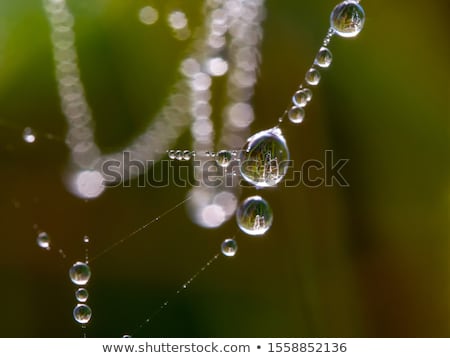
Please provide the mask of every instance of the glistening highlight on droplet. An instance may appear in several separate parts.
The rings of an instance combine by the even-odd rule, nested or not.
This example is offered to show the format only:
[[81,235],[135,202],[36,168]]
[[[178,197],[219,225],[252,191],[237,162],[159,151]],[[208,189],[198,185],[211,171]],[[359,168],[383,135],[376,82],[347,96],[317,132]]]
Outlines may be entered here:
[[273,220],[273,214],[270,206],[266,200],[259,196],[253,196],[244,200],[239,206],[236,212],[236,220],[239,227],[246,234],[253,236],[260,236],[265,234],[271,227]]

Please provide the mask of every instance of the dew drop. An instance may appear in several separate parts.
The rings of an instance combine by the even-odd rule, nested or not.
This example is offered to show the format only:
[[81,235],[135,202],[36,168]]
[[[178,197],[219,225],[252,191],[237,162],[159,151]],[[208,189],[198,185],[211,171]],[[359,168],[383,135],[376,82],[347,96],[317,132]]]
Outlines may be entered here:
[[354,1],[348,0],[350,1],[344,1],[336,6],[333,10],[330,16],[330,23],[336,34],[342,37],[354,37],[358,35],[363,28],[365,20],[365,14],[363,9],[361,5]]
[[176,159],[176,155],[175,152],[177,151],[173,150],[169,150],[168,153],[169,158],[173,160],[174,159]]
[[90,238],[88,236],[84,236],[83,238],[83,242],[86,244],[88,244],[90,242]]
[[42,248],[48,250],[50,250],[51,246],[51,241],[49,235],[45,232],[40,232],[37,237],[36,242],[37,240],[37,245]]
[[274,186],[282,180],[286,173],[288,168],[290,155],[285,139],[280,129],[275,127],[271,129],[259,132],[249,138],[239,156],[240,162],[240,171],[243,178],[248,182],[258,187],[265,187]]
[[175,158],[178,160],[183,160],[183,151],[179,150],[178,149],[175,153]]
[[298,107],[304,107],[307,105],[308,101],[308,93],[306,93],[304,89],[301,89],[295,93],[292,100],[293,100],[294,105]]
[[183,159],[186,160],[190,160],[192,155],[191,151],[187,150],[186,149],[183,153]]
[[123,338],[133,338],[131,337],[133,336],[129,335],[126,334],[121,337]]
[[236,241],[233,239],[229,238],[224,240],[221,245],[221,251],[224,256],[230,257],[235,256],[236,253],[238,248]]
[[310,85],[315,86],[319,84],[321,77],[320,73],[317,69],[313,68],[312,68],[308,70],[305,76],[305,81]]
[[84,304],[77,304],[73,311],[73,316],[76,322],[80,323],[81,324],[85,324],[89,322],[92,316],[92,311],[90,307],[88,305]]
[[76,285],[83,285],[87,284],[91,276],[91,272],[89,266],[85,263],[81,262],[77,262],[70,268],[69,273],[69,275],[72,282]]
[[27,143],[34,143],[36,139],[36,136],[32,128],[28,127],[26,127],[23,131],[22,136],[23,140]]
[[315,59],[315,64],[323,68],[327,68],[331,65],[332,59],[332,55],[331,51],[327,48],[325,47],[321,47],[318,52]]
[[288,111],[288,116],[290,121],[295,124],[299,124],[299,123],[303,122],[303,120],[305,115],[305,111],[302,107],[298,107],[294,106]]
[[216,154],[216,158],[215,158],[218,165],[222,167],[227,167],[230,163],[232,159],[233,155],[230,151],[225,150],[221,150]]
[[245,233],[254,236],[259,236],[265,234],[271,227],[273,220],[273,215],[272,210],[267,201],[259,196],[253,196],[246,199],[241,203],[236,212],[236,218],[239,228]]
[[81,303],[83,303],[87,301],[88,300],[89,294],[86,288],[78,288],[75,293],[76,300]]

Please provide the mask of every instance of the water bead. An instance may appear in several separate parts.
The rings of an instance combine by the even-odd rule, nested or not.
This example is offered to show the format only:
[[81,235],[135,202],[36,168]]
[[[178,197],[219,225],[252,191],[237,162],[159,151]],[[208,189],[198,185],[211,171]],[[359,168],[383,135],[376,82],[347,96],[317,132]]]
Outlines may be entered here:
[[310,85],[315,86],[319,84],[321,77],[320,73],[317,69],[313,68],[312,68],[308,70],[305,76],[305,81]]
[[172,159],[176,159],[175,150],[169,150],[168,153],[169,158]]
[[86,288],[78,288],[75,293],[76,300],[79,302],[83,303],[87,301],[89,296],[89,294]]
[[233,155],[232,152],[225,150],[220,150],[216,155],[216,162],[219,166],[223,167],[227,167],[230,163],[232,159]]
[[315,59],[315,64],[323,68],[328,68],[330,65],[332,61],[332,55],[331,51],[327,48],[325,47],[321,47],[318,52]]
[[36,241],[39,247],[44,248],[42,249],[50,250],[51,241],[49,236],[46,232],[42,232],[38,234]]
[[23,140],[27,143],[34,143],[36,139],[36,135],[34,133],[33,129],[29,127],[26,127],[23,131],[22,136]]
[[292,100],[295,106],[300,107],[304,107],[307,105],[308,101],[308,94],[302,89],[295,93]]
[[236,253],[238,248],[236,241],[233,239],[226,239],[222,242],[221,247],[221,251],[224,256],[230,257],[235,256]]
[[309,103],[312,99],[313,95],[312,91],[308,88],[303,88],[302,91],[306,94],[307,98],[307,100]]
[[355,1],[343,1],[334,8],[330,16],[330,23],[336,34],[342,37],[354,37],[358,35],[363,28],[365,20],[365,14],[362,6]]
[[276,127],[271,129],[259,132],[249,138],[244,147],[240,152],[239,156],[240,164],[239,168],[242,176],[249,183],[258,187],[267,187],[274,186],[282,180],[288,169],[290,156],[286,141],[280,129]]
[[304,118],[305,114],[305,112],[303,108],[294,106],[288,112],[288,117],[291,122],[295,124],[298,124],[302,122]]
[[87,284],[91,276],[91,272],[89,266],[85,263],[81,262],[77,262],[70,268],[69,273],[69,275],[72,282],[76,285],[83,285]]
[[179,150],[178,149],[175,153],[175,158],[178,160],[183,160],[183,151]]
[[271,227],[273,220],[273,215],[272,210],[267,201],[259,196],[253,196],[246,199],[241,203],[236,212],[236,218],[239,228],[246,234],[254,236],[259,236],[265,234]]
[[186,149],[183,153],[183,159],[186,160],[190,160],[191,158],[191,151],[187,150]]
[[84,304],[77,304],[73,311],[73,316],[76,322],[80,323],[81,324],[87,324],[90,320],[92,316],[92,311],[90,307],[88,305]]

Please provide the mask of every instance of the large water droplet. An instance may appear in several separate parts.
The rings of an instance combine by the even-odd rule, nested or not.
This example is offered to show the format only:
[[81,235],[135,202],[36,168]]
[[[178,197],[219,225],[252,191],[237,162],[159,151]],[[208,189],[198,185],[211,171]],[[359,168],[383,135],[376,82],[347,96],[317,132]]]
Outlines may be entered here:
[[90,307],[88,305],[84,304],[77,304],[73,311],[73,316],[76,322],[80,323],[81,324],[85,324],[89,322],[92,316],[92,311]]
[[315,86],[319,84],[321,77],[320,73],[317,69],[313,68],[312,68],[308,70],[305,76],[305,81],[310,85]]
[[224,240],[221,245],[221,251],[224,256],[226,256],[230,257],[235,256],[236,253],[238,248],[237,244],[235,240],[230,238]]
[[344,1],[336,6],[333,10],[331,14],[330,19],[331,26],[335,31],[335,33],[342,37],[354,37],[358,35],[363,28],[365,20],[365,14],[362,6],[355,1]]
[[216,154],[216,158],[215,158],[218,165],[222,167],[227,167],[230,163],[233,157],[232,152],[225,150],[221,150]]
[[87,284],[91,276],[91,272],[89,267],[86,263],[82,262],[77,262],[70,268],[69,273],[69,275],[72,282],[76,285],[83,285]]
[[259,132],[249,138],[239,156],[240,162],[240,171],[243,178],[248,182],[258,187],[265,187],[274,186],[282,180],[288,169],[290,156],[286,141],[279,127]]
[[39,247],[44,248],[42,249],[50,250],[51,246],[51,241],[49,235],[45,232],[40,232],[37,237],[36,241]]
[[290,121],[295,124],[298,124],[302,122],[304,118],[305,114],[305,112],[303,108],[294,106],[288,112],[288,116]]
[[327,48],[325,47],[321,47],[318,52],[315,59],[315,64],[323,68],[328,68],[330,65],[332,61],[332,55],[331,51]]
[[75,293],[76,300],[79,302],[83,303],[87,301],[89,296],[89,294],[86,288],[78,288]]
[[252,196],[243,201],[238,208],[236,212],[236,218],[239,228],[245,233],[254,236],[259,236],[265,234],[271,227],[273,220],[273,215],[272,210],[268,203],[264,199],[259,196]]
[[34,143],[36,139],[36,134],[35,136],[34,132],[31,127],[26,127],[23,131],[22,136],[23,140],[27,143]]

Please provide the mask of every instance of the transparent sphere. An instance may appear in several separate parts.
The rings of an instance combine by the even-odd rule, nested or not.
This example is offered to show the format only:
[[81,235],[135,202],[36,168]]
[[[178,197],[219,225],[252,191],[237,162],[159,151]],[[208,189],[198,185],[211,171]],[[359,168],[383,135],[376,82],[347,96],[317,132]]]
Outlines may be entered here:
[[308,93],[306,93],[303,89],[299,89],[294,95],[292,100],[295,106],[300,107],[304,107],[307,105],[308,101]]
[[78,288],[75,293],[76,300],[79,302],[83,303],[87,301],[89,296],[89,294],[86,288]]
[[44,249],[49,250],[50,250],[51,241],[49,236],[46,232],[42,232],[38,234],[36,241],[38,246]]
[[259,132],[249,138],[239,156],[240,162],[240,171],[243,178],[249,183],[258,187],[267,187],[274,186],[282,180],[288,169],[290,156],[286,141],[279,127]]
[[90,307],[88,305],[84,304],[77,304],[73,311],[73,316],[76,322],[80,323],[81,324],[85,324],[89,322],[92,316],[92,311]]
[[183,159],[185,160],[189,160],[191,159],[191,155],[192,155],[191,151],[187,150],[186,149],[183,153]]
[[183,151],[179,150],[178,149],[175,153],[175,158],[178,160],[183,160]]
[[344,1],[336,6],[333,10],[331,14],[330,19],[331,27],[334,29],[335,33],[342,37],[354,37],[358,35],[363,28],[365,20],[365,14],[363,9],[361,5],[355,1]]
[[236,253],[238,248],[236,241],[233,239],[226,239],[222,242],[221,247],[221,251],[224,256],[230,257],[235,256]]
[[176,157],[175,150],[169,150],[168,153],[168,155],[170,159],[176,159]]
[[302,122],[304,118],[305,114],[305,112],[303,108],[294,106],[288,112],[288,116],[290,121],[295,124],[298,124]]
[[321,77],[320,73],[317,69],[313,68],[312,68],[308,70],[305,76],[305,81],[310,85],[315,86],[319,84]]
[[332,59],[332,55],[331,51],[327,48],[325,47],[321,47],[318,52],[315,59],[315,64],[323,68],[327,68],[331,65]]
[[227,167],[230,163],[233,157],[232,152],[226,150],[222,150],[217,153],[215,158],[218,165],[222,167]]
[[77,263],[73,264],[69,271],[69,275],[72,282],[76,285],[83,285],[87,284],[91,276],[91,271],[89,267],[86,263],[82,262],[75,262]]
[[268,203],[261,196],[253,196],[246,199],[241,203],[236,212],[236,218],[239,228],[246,234],[254,236],[259,236],[265,234],[271,227],[273,220],[273,215],[272,210]]
[[308,88],[304,88],[303,89],[302,88],[303,94],[304,92],[307,97],[307,101],[310,102],[312,99],[313,94],[311,90]]

